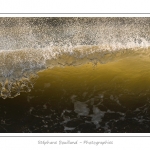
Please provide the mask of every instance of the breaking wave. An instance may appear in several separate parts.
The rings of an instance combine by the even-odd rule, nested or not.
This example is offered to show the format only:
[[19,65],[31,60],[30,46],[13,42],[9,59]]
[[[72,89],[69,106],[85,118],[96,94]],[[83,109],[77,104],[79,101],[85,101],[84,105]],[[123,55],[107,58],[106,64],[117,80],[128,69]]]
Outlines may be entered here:
[[1,93],[0,96],[5,99],[6,97],[12,98],[20,94],[20,92],[29,92],[33,88],[35,81],[37,77],[37,72],[41,71],[47,68],[50,68],[58,66],[60,67],[69,66],[73,66],[82,65],[91,62],[95,65],[98,63],[102,63],[103,64],[125,58],[131,56],[135,56],[137,55],[145,58],[149,58],[150,54],[150,39],[149,35],[150,29],[150,18],[0,18],[0,80],[0,89]]

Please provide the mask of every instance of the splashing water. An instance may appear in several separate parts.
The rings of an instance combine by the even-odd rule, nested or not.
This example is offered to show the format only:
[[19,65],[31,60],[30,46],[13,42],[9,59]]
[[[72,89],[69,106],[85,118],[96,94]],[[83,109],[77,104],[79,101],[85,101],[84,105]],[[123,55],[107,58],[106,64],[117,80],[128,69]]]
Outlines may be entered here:
[[34,82],[30,82],[30,78],[37,78],[37,72],[41,71],[47,68],[52,68],[58,66],[63,67],[68,66],[72,66],[83,65],[90,62],[94,64],[100,63],[104,64],[122,59],[133,56],[143,56],[147,58],[149,57],[149,53],[150,39],[149,34],[150,28],[149,24],[150,18],[0,18],[0,84],[1,98],[13,97],[12,98],[20,94],[21,91],[30,91],[33,86]]

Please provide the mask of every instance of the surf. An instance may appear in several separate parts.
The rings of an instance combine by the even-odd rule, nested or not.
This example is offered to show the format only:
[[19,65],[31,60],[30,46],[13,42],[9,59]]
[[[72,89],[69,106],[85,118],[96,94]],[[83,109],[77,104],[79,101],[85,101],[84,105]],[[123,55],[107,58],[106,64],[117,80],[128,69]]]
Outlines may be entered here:
[[[84,65],[88,63],[93,63],[93,65],[101,64],[105,64],[118,61],[130,57],[130,59],[134,56],[148,60],[149,56],[149,52],[150,42],[148,31],[149,31],[149,18],[0,18],[0,25],[1,23],[0,32],[0,89],[1,93],[0,96],[4,98],[12,98],[20,94],[21,91],[30,91],[34,87],[35,81],[38,77],[39,72],[49,68],[73,66],[80,66]],[[14,89],[18,92],[10,92]]]

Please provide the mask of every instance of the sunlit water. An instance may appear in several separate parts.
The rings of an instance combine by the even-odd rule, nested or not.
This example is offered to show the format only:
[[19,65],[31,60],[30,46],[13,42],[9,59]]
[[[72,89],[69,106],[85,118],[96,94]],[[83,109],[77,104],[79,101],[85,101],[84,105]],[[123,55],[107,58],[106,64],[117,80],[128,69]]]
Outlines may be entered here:
[[150,55],[149,18],[56,18],[1,18],[0,37],[1,40],[0,47],[0,132],[36,132],[48,133],[57,132],[61,133],[68,132],[82,133],[83,132],[104,133],[112,132],[116,133],[121,132],[150,132]]

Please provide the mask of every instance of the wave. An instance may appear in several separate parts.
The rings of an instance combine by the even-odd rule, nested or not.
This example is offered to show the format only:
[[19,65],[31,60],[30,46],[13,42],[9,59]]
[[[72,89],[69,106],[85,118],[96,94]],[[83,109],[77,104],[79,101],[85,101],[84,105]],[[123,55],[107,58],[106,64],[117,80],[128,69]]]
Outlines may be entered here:
[[99,63],[104,64],[111,62],[118,61],[125,58],[138,56],[139,57],[143,57],[143,59],[148,60],[150,55],[150,49],[123,49],[112,51],[104,49],[102,51],[102,48],[98,46],[83,46],[79,47],[76,47],[70,50],[71,49],[65,49],[56,48],[48,50],[24,50],[8,51],[0,52],[0,59],[1,63],[0,70],[0,88],[1,94],[0,96],[5,99],[6,98],[12,98],[20,94],[20,92],[30,92],[38,76],[37,74],[38,72],[48,68],[59,67],[74,66],[83,65],[92,62],[94,67],[96,65]]
[[62,48],[64,47],[58,48],[53,48],[41,50],[25,50],[5,51],[1,51],[0,54],[0,59],[1,63],[0,70],[0,76],[2,81],[2,78],[18,78],[22,77],[22,75],[26,76],[31,73],[35,73],[38,71],[48,68],[58,66],[74,65],[79,65],[84,64],[89,62],[98,63],[106,63],[115,60],[115,61],[119,59],[133,55],[143,55],[148,56],[149,52],[149,49],[138,49],[140,48],[134,49],[123,49],[115,50],[103,49],[102,47],[96,46],[80,46],[72,48],[64,49]]
[[65,66],[70,66],[82,65],[91,62],[95,65],[98,63],[102,63],[103,64],[125,58],[126,57],[136,56],[136,55],[144,57],[149,58],[150,36],[149,38],[150,24],[149,26],[150,20],[149,18],[0,18],[0,65],[0,89],[1,93],[0,96],[4,98],[10,97],[11,98],[21,93],[19,91],[30,91],[35,81],[30,82],[31,78],[37,79],[36,73],[47,68],[50,68],[58,66],[64,67]]

